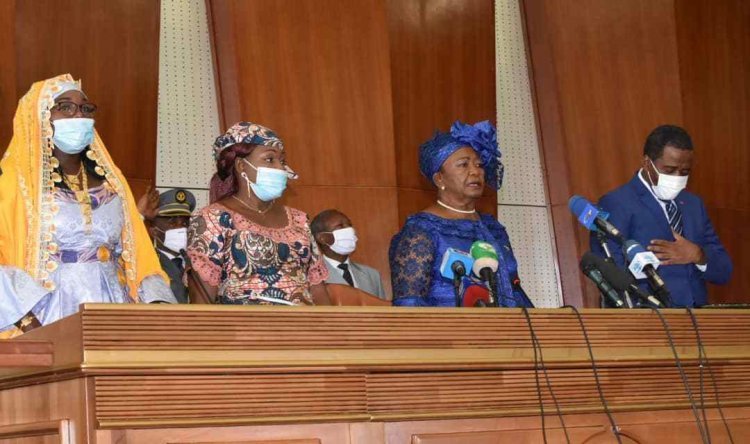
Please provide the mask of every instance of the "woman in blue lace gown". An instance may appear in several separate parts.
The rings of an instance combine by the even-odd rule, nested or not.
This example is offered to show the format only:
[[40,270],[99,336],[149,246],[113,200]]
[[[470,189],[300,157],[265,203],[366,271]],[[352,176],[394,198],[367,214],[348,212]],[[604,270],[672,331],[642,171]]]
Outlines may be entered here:
[[[518,283],[517,265],[506,230],[492,215],[477,213],[475,206],[482,194],[485,184],[499,190],[503,175],[503,166],[499,159],[500,153],[497,145],[495,128],[487,121],[468,126],[456,121],[448,133],[439,133],[420,147],[420,171],[438,187],[436,203],[408,218],[403,228],[392,238],[389,255],[392,278],[393,304],[401,306],[456,306],[453,282],[441,275],[440,268],[443,255],[449,247],[468,252],[475,241],[489,242],[498,254],[498,267],[495,277],[499,305],[509,307],[533,306]],[[476,277],[463,277],[463,287],[482,285]]]

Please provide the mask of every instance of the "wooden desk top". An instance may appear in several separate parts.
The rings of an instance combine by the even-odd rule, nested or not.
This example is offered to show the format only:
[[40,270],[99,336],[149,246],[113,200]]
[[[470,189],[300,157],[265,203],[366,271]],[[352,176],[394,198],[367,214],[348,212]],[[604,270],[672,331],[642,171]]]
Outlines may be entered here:
[[[54,344],[54,363],[50,368],[1,369],[0,389],[54,380],[90,376],[95,380],[97,418],[104,427],[265,422],[401,420],[405,419],[536,414],[539,408],[535,377],[547,384],[539,362],[542,357],[551,386],[565,412],[601,411],[587,345],[576,315],[568,309],[530,309],[531,323],[542,349],[535,376],[535,355],[526,318],[520,309],[349,307],[255,307],[86,304],[78,314],[20,337],[25,340],[51,340]],[[655,313],[647,310],[613,310],[587,309],[580,310],[609,406],[615,411],[687,407],[687,398],[664,327]],[[724,405],[750,406],[750,311],[738,310],[695,310],[701,335]],[[696,335],[686,310],[664,310],[677,352],[695,394],[700,380]],[[706,404],[714,402],[713,389],[704,370]],[[541,394],[546,408],[554,408],[548,389]],[[209,412],[222,411],[221,418]]]

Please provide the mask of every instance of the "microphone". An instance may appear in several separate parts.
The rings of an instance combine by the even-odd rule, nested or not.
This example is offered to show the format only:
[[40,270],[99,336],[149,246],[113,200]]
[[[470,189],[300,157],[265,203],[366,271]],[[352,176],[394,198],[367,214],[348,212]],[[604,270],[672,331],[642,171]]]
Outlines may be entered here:
[[652,295],[646,293],[638,287],[632,274],[606,260],[599,262],[599,269],[604,279],[608,282],[619,292],[623,293],[627,292],[635,294],[639,298],[659,308],[663,307],[662,302]]
[[581,224],[591,231],[601,231],[611,238],[622,244],[625,240],[620,231],[608,221],[609,213],[600,210],[583,197],[574,194],[569,201],[569,207],[571,211],[577,218]]
[[463,275],[466,275],[467,270],[471,270],[475,261],[470,254],[466,252],[453,248],[447,248],[443,255],[440,267],[440,272],[443,277],[450,280],[454,279],[458,269],[457,261],[463,266]]
[[482,241],[476,241],[471,245],[470,252],[471,256],[474,260],[472,269],[473,273],[487,283],[489,290],[492,305],[499,306],[497,295],[496,281],[495,276],[499,265],[497,253],[495,249],[490,243]]
[[633,240],[627,240],[623,246],[623,251],[629,262],[628,268],[636,279],[648,279],[649,284],[653,290],[658,295],[668,300],[669,298],[669,292],[663,280],[656,271],[661,262],[652,252],[648,251],[640,244]]
[[470,307],[486,307],[490,305],[490,297],[489,292],[487,288],[483,286],[474,284],[467,287],[466,291],[464,292],[463,299],[463,306]]
[[463,277],[467,274],[467,270],[470,270],[474,262],[472,258],[468,253],[452,248],[447,248],[441,261],[440,270],[442,276],[453,281],[454,293],[456,307],[462,307],[461,299],[463,291],[462,285],[463,281]]
[[623,307],[624,303],[618,293],[604,277],[600,269],[601,265],[606,262],[598,256],[588,251],[582,258],[580,263],[580,267],[583,273],[596,284],[598,288],[606,299],[617,308]]

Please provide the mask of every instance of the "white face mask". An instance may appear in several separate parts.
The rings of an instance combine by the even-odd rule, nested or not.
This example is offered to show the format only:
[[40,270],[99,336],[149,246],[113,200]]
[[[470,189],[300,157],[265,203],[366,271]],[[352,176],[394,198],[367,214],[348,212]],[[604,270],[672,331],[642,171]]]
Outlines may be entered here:
[[280,198],[286,188],[289,175],[286,170],[281,170],[273,168],[263,167],[257,167],[245,159],[241,159],[246,163],[253,168],[257,172],[256,177],[256,183],[251,182],[246,173],[242,172],[241,175],[245,180],[247,184],[249,193],[251,192],[262,201],[266,202]]
[[656,167],[651,159],[649,159],[653,168],[658,173],[658,178],[657,185],[653,185],[650,174],[647,170],[647,176],[652,187],[653,192],[659,199],[663,200],[670,201],[676,198],[682,190],[686,188],[689,176],[678,176],[661,173]]
[[354,252],[356,248],[357,239],[356,233],[353,227],[347,227],[330,232],[334,238],[334,242],[330,246],[331,250],[340,255],[348,255]]
[[90,118],[65,118],[56,120],[52,123],[54,127],[53,142],[58,149],[67,154],[78,154],[94,141],[94,120]]
[[173,251],[178,253],[186,249],[187,245],[187,228],[177,228],[164,231],[164,238],[163,245],[167,248]]

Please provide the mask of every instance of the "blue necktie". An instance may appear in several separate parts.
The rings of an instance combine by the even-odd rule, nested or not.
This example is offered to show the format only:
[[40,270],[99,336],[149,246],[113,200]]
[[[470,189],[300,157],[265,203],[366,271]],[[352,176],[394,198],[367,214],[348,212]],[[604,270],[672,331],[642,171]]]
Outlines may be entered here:
[[682,215],[681,211],[676,203],[672,200],[670,201],[665,201],[667,214],[668,220],[671,228],[674,231],[681,235],[682,235],[683,231],[683,226]]

